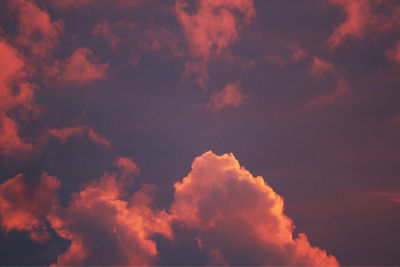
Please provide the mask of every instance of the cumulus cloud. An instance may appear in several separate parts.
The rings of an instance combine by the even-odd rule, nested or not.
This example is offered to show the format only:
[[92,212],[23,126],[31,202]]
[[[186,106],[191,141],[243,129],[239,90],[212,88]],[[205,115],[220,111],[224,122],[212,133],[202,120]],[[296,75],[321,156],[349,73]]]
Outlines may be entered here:
[[[28,231],[32,239],[39,241],[45,241],[49,236],[46,226],[46,221],[58,236],[70,241],[69,247],[57,257],[56,265],[156,265],[159,253],[154,235],[162,235],[173,244],[189,231],[194,234],[185,236],[193,239],[192,245],[197,244],[195,250],[208,256],[209,265],[289,265],[338,266],[338,261],[324,250],[310,245],[305,234],[293,235],[294,226],[292,220],[284,214],[284,200],[260,177],[255,177],[243,167],[239,163],[232,154],[217,155],[210,151],[193,160],[192,169],[183,180],[175,183],[174,200],[169,211],[155,208],[152,203],[155,186],[145,184],[137,191],[131,195],[125,190],[139,170],[135,162],[125,157],[117,157],[114,164],[120,171],[106,174],[87,184],[78,193],[73,193],[67,206],[60,205],[54,194],[60,183],[57,178],[44,173],[39,183],[35,186],[30,186],[20,174],[0,185],[0,217],[1,227],[7,232],[13,230]],[[184,228],[178,232],[172,226],[177,224]]]
[[170,210],[172,216],[175,222],[182,224],[189,229],[197,231],[199,246],[209,252],[211,264],[218,265],[224,264],[233,265],[314,265],[335,266],[339,264],[335,258],[317,247],[312,247],[303,233],[294,238],[293,233],[294,226],[292,222],[283,212],[284,200],[260,177],[255,177],[243,167],[239,163],[232,154],[226,154],[219,156],[209,151],[194,160],[191,171],[181,182],[175,183],[175,199]]
[[182,26],[188,43],[191,56],[195,62],[186,64],[186,73],[194,72],[199,76],[198,81],[199,85],[204,89],[206,89],[205,85],[208,80],[208,76],[206,64],[213,55],[221,55],[233,42],[239,38],[239,33],[242,28],[250,24],[251,20],[255,15],[254,5],[252,1],[229,1],[221,0],[217,1],[203,0],[197,2],[196,5],[197,8],[195,12],[191,13],[187,11],[188,5],[185,1],[178,0],[175,6],[175,13],[179,21]]
[[17,11],[17,19],[19,23],[19,34],[17,38],[17,43],[22,46],[30,49],[32,55],[40,57],[46,56],[54,47],[58,41],[58,37],[62,29],[62,22],[52,22],[48,13],[37,7],[33,1],[23,0],[10,0],[9,4],[11,8]]
[[236,107],[240,106],[247,97],[247,96],[242,93],[239,89],[239,84],[237,83],[230,83],[225,86],[220,92],[213,93],[210,97],[210,99],[207,105],[209,108],[215,111],[219,111],[227,107]]
[[106,139],[94,130],[92,128],[85,126],[74,126],[70,127],[56,128],[51,128],[47,129],[43,137],[46,141],[49,137],[53,137],[57,139],[62,143],[65,143],[71,136],[75,136],[82,137],[85,133],[87,136],[92,142],[104,147],[104,148],[111,149],[111,143]]
[[336,100],[339,98],[350,95],[352,92],[349,85],[348,84],[344,79],[343,77],[340,77],[336,88],[333,92],[320,96],[310,100],[306,105],[306,108],[324,107],[331,104]]
[[138,171],[133,161],[127,158],[118,158],[115,163],[120,168],[123,175],[119,176],[115,173],[109,174],[105,173],[103,177],[89,184],[78,193],[73,195],[70,203],[66,208],[60,207],[47,217],[51,225],[58,235],[71,241],[70,247],[62,254],[58,256],[57,265],[148,265],[153,264],[158,254],[156,244],[151,238],[154,234],[162,234],[168,238],[172,237],[169,216],[165,210],[159,210],[151,208],[153,186],[145,185],[126,200],[124,188],[125,175],[131,174]]
[[27,182],[22,174],[19,174],[0,185],[0,226],[7,232],[13,230],[28,231],[32,239],[36,241],[45,241],[49,236],[46,225],[44,221],[44,216],[48,214],[51,208],[57,201],[54,194],[60,184],[59,180],[55,177],[51,176],[46,173],[43,173],[38,184],[32,186]]
[[312,76],[322,76],[324,73],[329,72],[336,73],[336,70],[333,64],[318,57],[314,56],[313,59],[312,64],[310,68],[309,73]]
[[72,53],[71,57],[67,58],[64,62],[56,61],[54,65],[47,70],[48,76],[55,76],[60,83],[64,85],[81,85],[104,79],[108,68],[108,63],[100,63],[98,59],[93,56],[93,52],[88,48],[78,48]]

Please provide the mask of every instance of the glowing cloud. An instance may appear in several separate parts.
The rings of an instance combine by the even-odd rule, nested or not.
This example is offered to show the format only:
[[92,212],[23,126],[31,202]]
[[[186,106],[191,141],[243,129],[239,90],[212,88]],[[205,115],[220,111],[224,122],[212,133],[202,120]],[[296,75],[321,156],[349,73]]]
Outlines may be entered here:
[[306,104],[306,108],[320,107],[324,107],[331,104],[337,99],[346,96],[350,95],[352,93],[350,87],[347,83],[343,78],[344,77],[340,77],[338,81],[338,83],[336,89],[331,93],[320,96],[311,100]]
[[266,183],[262,177],[253,177],[245,168],[240,166],[238,162],[232,154],[226,154],[219,156],[210,151],[194,159],[191,172],[180,182],[175,183],[175,200],[170,211],[175,222],[182,224],[189,229],[197,231],[199,247],[208,250],[210,257],[210,264],[219,265],[223,264],[240,265],[313,265],[335,266],[339,264],[335,258],[319,248],[311,246],[304,234],[299,234],[298,238],[293,237],[293,223],[283,212],[284,203],[282,198]]
[[20,107],[24,110],[30,112],[34,115],[38,114],[40,112],[40,108],[33,105],[34,93],[34,86],[28,82],[24,81],[26,76],[26,68],[24,59],[17,49],[10,45],[4,40],[0,38],[0,93],[1,97],[0,108],[0,153],[6,155],[16,154],[22,152],[28,152],[32,150],[33,146],[22,139],[19,135],[19,126],[14,117],[10,115],[15,108]]
[[329,62],[315,56],[314,55],[313,60],[309,73],[312,76],[322,76],[324,73],[329,72],[336,73],[336,70],[332,63]]
[[78,193],[73,195],[69,206],[65,208],[60,207],[47,217],[51,225],[58,235],[71,241],[70,247],[62,254],[58,256],[57,265],[148,265],[153,264],[158,254],[155,241],[151,240],[152,235],[157,233],[172,238],[169,216],[166,211],[149,208],[152,201],[151,194],[155,187],[149,185],[145,185],[128,199],[126,199],[126,193],[123,189],[125,176],[132,172],[137,172],[136,165],[129,158],[118,158],[115,164],[121,168],[122,176],[115,174],[106,174],[100,179],[91,183]]
[[111,149],[111,143],[106,139],[94,130],[92,128],[85,126],[76,126],[72,127],[65,127],[57,129],[55,128],[51,128],[46,131],[43,137],[46,141],[50,136],[57,138],[61,143],[65,143],[70,137],[75,135],[76,136],[80,137],[84,134],[87,134],[87,136],[92,142],[97,144],[103,146],[104,148]]
[[[372,34],[386,31],[397,28],[400,24],[400,8],[396,5],[396,1],[391,2],[389,1],[382,1],[360,0],[356,1],[348,0],[330,0],[330,3],[341,7],[344,11],[346,15],[346,20],[337,26],[334,30],[332,34],[327,40],[328,45],[331,50],[345,42],[348,37],[351,37],[360,39]],[[386,10],[386,12],[379,12],[379,10]]]
[[55,75],[57,76],[57,80],[62,84],[67,85],[71,85],[75,84],[80,85],[90,83],[96,80],[100,80],[105,78],[106,71],[108,67],[108,63],[99,63],[99,60],[93,56],[93,52],[87,48],[79,48],[73,52],[70,58],[67,59],[63,62],[56,61],[54,66],[48,70],[50,76]]
[[210,96],[210,99],[207,105],[210,108],[215,111],[219,111],[227,107],[237,107],[241,105],[247,96],[242,93],[239,89],[239,84],[237,83],[230,83],[225,86],[220,92],[214,93]]
[[60,184],[59,180],[55,177],[51,176],[44,172],[39,183],[33,187],[26,182],[22,174],[19,174],[0,185],[0,226],[7,232],[13,230],[28,231],[32,239],[36,241],[44,241],[49,237],[46,226],[43,219],[49,213],[51,208],[57,201],[54,195]]
[[33,1],[21,0],[11,0],[9,3],[10,7],[17,11],[17,17],[19,24],[19,34],[17,38],[17,43],[22,46],[30,49],[33,56],[44,57],[56,44],[58,40],[58,36],[62,29],[62,22],[52,22],[49,14],[45,11],[41,10],[35,5]]
[[180,0],[176,2],[175,11],[178,20],[182,26],[189,46],[190,53],[194,62],[186,63],[186,74],[193,72],[199,74],[198,83],[206,91],[206,84],[208,80],[208,76],[206,64],[210,59],[212,55],[221,55],[228,46],[239,38],[239,31],[245,26],[250,24],[251,20],[255,15],[254,5],[252,1],[231,1],[219,0],[217,1],[203,0],[196,2],[197,10],[193,15],[185,10],[189,5],[185,2]]

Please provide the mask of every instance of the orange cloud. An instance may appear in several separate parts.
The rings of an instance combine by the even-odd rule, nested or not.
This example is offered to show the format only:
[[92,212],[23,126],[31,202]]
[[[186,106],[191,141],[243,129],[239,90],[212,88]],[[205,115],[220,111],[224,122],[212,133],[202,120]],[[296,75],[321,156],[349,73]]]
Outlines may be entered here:
[[179,0],[175,6],[175,13],[179,21],[183,28],[189,47],[190,52],[194,62],[187,63],[185,73],[189,73],[193,72],[199,75],[198,82],[201,87],[206,91],[206,84],[208,80],[208,76],[206,64],[210,59],[212,55],[222,55],[226,49],[232,43],[239,38],[239,31],[245,26],[250,24],[251,20],[255,15],[254,5],[252,1],[233,1],[219,0],[215,1],[209,0],[203,0],[196,2],[197,9],[195,13],[190,13],[185,10],[189,6],[186,2]]
[[[123,181],[125,178],[114,173],[110,174],[105,173],[102,178],[91,183],[78,193],[73,195],[69,206],[65,208],[59,207],[47,217],[56,233],[60,236],[71,241],[71,245],[63,254],[59,255],[56,265],[131,265],[140,266],[153,264],[158,254],[156,244],[150,237],[157,233],[172,239],[169,216],[165,210],[158,210],[150,208],[152,200],[151,194],[155,187],[145,185],[128,199],[124,199],[125,194]],[[121,168],[123,173],[137,172],[136,165],[129,158],[118,158],[115,164]]]
[[210,97],[210,99],[207,105],[210,108],[215,111],[219,111],[227,107],[237,107],[241,105],[247,96],[242,93],[239,89],[239,84],[237,83],[230,83],[225,86],[220,92],[213,93]]
[[93,56],[93,52],[87,48],[79,48],[74,51],[71,57],[66,59],[65,62],[56,61],[53,67],[49,68],[47,71],[49,76],[56,76],[58,81],[62,84],[66,85],[70,85],[74,84],[81,85],[85,84],[90,83],[96,80],[100,80],[105,78],[106,71],[108,68],[108,63],[99,63],[99,60]]
[[91,128],[86,126],[76,126],[72,127],[65,127],[57,129],[55,128],[51,128],[47,130],[43,137],[45,140],[51,136],[55,137],[57,139],[62,143],[65,143],[71,136],[75,135],[80,137],[84,134],[87,134],[88,138],[94,143],[98,144],[104,147],[104,148],[111,149],[111,144],[108,140],[103,137],[98,133]]
[[320,96],[311,100],[306,104],[306,108],[321,107],[323,107],[331,104],[337,99],[346,96],[350,95],[352,93],[350,87],[347,82],[342,78],[344,77],[340,77],[338,81],[338,83],[336,89],[331,93]]
[[46,56],[50,50],[54,48],[58,40],[59,33],[61,32],[63,27],[61,22],[52,22],[48,13],[38,8],[33,1],[23,0],[10,0],[9,4],[11,8],[17,11],[17,19],[19,23],[19,34],[17,38],[17,43],[22,46],[30,49],[32,55],[40,57]]
[[322,76],[324,73],[329,72],[336,73],[336,70],[333,64],[318,57],[315,56],[314,55],[313,60],[309,73],[312,76]]
[[196,230],[198,243],[209,252],[212,264],[219,265],[223,264],[246,265],[294,265],[335,266],[339,265],[334,256],[327,255],[326,251],[310,245],[305,235],[300,233],[298,237],[293,237],[294,226],[291,220],[283,213],[284,203],[282,198],[266,183],[262,177],[254,177],[243,167],[239,163],[232,154],[226,154],[219,156],[209,151],[194,160],[191,171],[181,182],[175,183],[175,199],[170,210],[173,220],[191,230]]
[[49,237],[46,225],[43,219],[45,215],[49,213],[51,208],[57,201],[54,194],[60,184],[59,180],[55,177],[51,176],[44,172],[39,183],[33,187],[26,182],[22,174],[19,174],[0,185],[0,226],[7,232],[13,230],[28,231],[32,239],[36,241],[44,241]]

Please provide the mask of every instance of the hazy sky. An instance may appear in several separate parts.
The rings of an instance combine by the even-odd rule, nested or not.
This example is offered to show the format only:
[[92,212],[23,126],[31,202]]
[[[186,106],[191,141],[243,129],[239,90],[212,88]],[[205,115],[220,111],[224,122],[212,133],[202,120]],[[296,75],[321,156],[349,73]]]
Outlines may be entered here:
[[0,3],[0,265],[325,265],[400,265],[400,2],[396,0],[258,1],[245,0],[153,1],[107,0],[7,0]]

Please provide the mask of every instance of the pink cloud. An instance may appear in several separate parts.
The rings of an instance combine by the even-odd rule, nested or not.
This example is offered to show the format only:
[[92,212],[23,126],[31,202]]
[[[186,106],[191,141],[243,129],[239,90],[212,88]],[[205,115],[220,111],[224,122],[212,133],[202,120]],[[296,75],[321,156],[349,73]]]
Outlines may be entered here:
[[351,95],[352,93],[350,87],[347,82],[342,78],[344,77],[340,77],[336,88],[333,92],[317,97],[311,100],[306,104],[306,108],[320,107],[324,107],[331,104],[339,98],[340,98]]
[[20,107],[26,112],[30,113],[30,117],[39,113],[41,109],[33,104],[34,96],[34,86],[31,84],[25,81],[27,75],[25,62],[22,56],[17,49],[10,45],[4,40],[0,38],[0,93],[2,100],[0,103],[0,153],[4,155],[11,155],[29,152],[33,150],[33,146],[22,139],[19,135],[19,126],[16,121],[15,116],[10,115],[15,108]]
[[287,49],[291,52],[291,57],[293,61],[297,61],[299,60],[307,57],[307,53],[302,49],[300,48],[298,44],[294,43],[289,45],[288,45]]
[[209,108],[215,111],[219,111],[227,107],[238,107],[243,104],[243,101],[248,97],[242,93],[239,89],[239,84],[237,83],[230,83],[225,86],[220,92],[213,93],[210,97],[210,99],[207,105]]
[[175,183],[175,199],[170,210],[173,220],[191,230],[195,230],[200,247],[207,251],[212,265],[242,265],[302,265],[325,266],[338,266],[335,257],[316,247],[312,247],[303,233],[294,238],[293,233],[294,226],[292,220],[284,214],[284,200],[260,177],[254,177],[243,167],[239,163],[232,154],[226,154],[219,156],[210,151],[196,158],[188,175],[180,182]]
[[[396,4],[392,5],[393,2],[385,1],[380,1],[360,0],[356,1],[348,0],[330,0],[331,4],[336,5],[342,8],[346,15],[346,20],[337,26],[334,30],[332,35],[326,40],[331,50],[344,43],[348,37],[356,38],[360,39],[377,33],[395,29],[400,25],[400,7],[396,6]],[[385,13],[380,13],[379,10],[390,10]]]
[[17,19],[19,23],[19,34],[17,38],[17,43],[22,46],[29,48],[31,52],[34,56],[43,57],[47,55],[49,51],[53,49],[58,40],[58,37],[63,27],[61,22],[52,22],[48,13],[38,8],[33,1],[23,0],[10,0],[9,4],[11,8],[17,11]]
[[198,75],[197,81],[202,88],[206,90],[206,84],[208,80],[208,72],[206,64],[213,55],[223,55],[231,44],[238,39],[240,30],[250,24],[251,20],[256,15],[252,1],[230,1],[220,0],[216,1],[202,0],[196,3],[197,11],[191,14],[185,10],[188,6],[186,2],[179,0],[175,6],[175,13],[179,21],[182,26],[189,46],[189,50],[193,60],[188,62],[186,65],[185,75],[192,72]]
[[19,174],[0,185],[0,226],[7,232],[12,230],[25,231],[29,232],[31,238],[36,241],[45,241],[49,236],[43,217],[50,212],[52,206],[57,201],[54,194],[60,184],[59,180],[55,177],[51,176],[44,172],[39,183],[33,187],[26,182],[22,174]]
[[62,84],[67,85],[72,85],[74,84],[81,85],[93,82],[94,81],[104,79],[108,68],[108,63],[99,63],[99,60],[93,56],[93,52],[87,48],[79,48],[73,52],[70,58],[68,58],[63,62],[56,61],[54,66],[47,70],[49,76],[56,76],[58,81]]
[[0,111],[0,153],[7,156],[31,152],[33,149],[33,145],[29,143],[23,139],[19,136],[19,127],[17,123],[11,118],[6,115]]
[[312,76],[322,76],[324,73],[329,72],[336,73],[336,70],[333,64],[318,57],[315,56],[314,55],[312,64],[310,68],[309,73]]
[[110,43],[112,48],[115,49],[117,45],[118,45],[120,41],[119,38],[114,35],[111,30],[110,25],[107,21],[100,22],[102,23],[97,24],[92,33],[96,36],[102,36],[107,39]]
[[82,137],[85,133],[89,139],[90,140],[94,143],[95,143],[104,147],[104,148],[111,149],[112,147],[110,142],[90,127],[84,126],[74,126],[72,127],[65,127],[57,129],[55,128],[51,128],[46,131],[43,137],[45,141],[46,140],[51,136],[57,138],[61,143],[65,143],[71,136],[75,136]]
[[[198,3],[197,13],[191,14],[185,11],[187,4],[182,1],[177,1],[175,8],[176,14],[179,21],[183,27],[187,38],[192,55],[197,58],[207,60],[211,53],[220,53],[238,38],[238,32],[243,26],[249,23],[251,18],[254,17],[255,13],[252,1],[225,1],[221,0],[215,1],[203,0]],[[244,17],[241,20],[234,12],[238,12]]]

